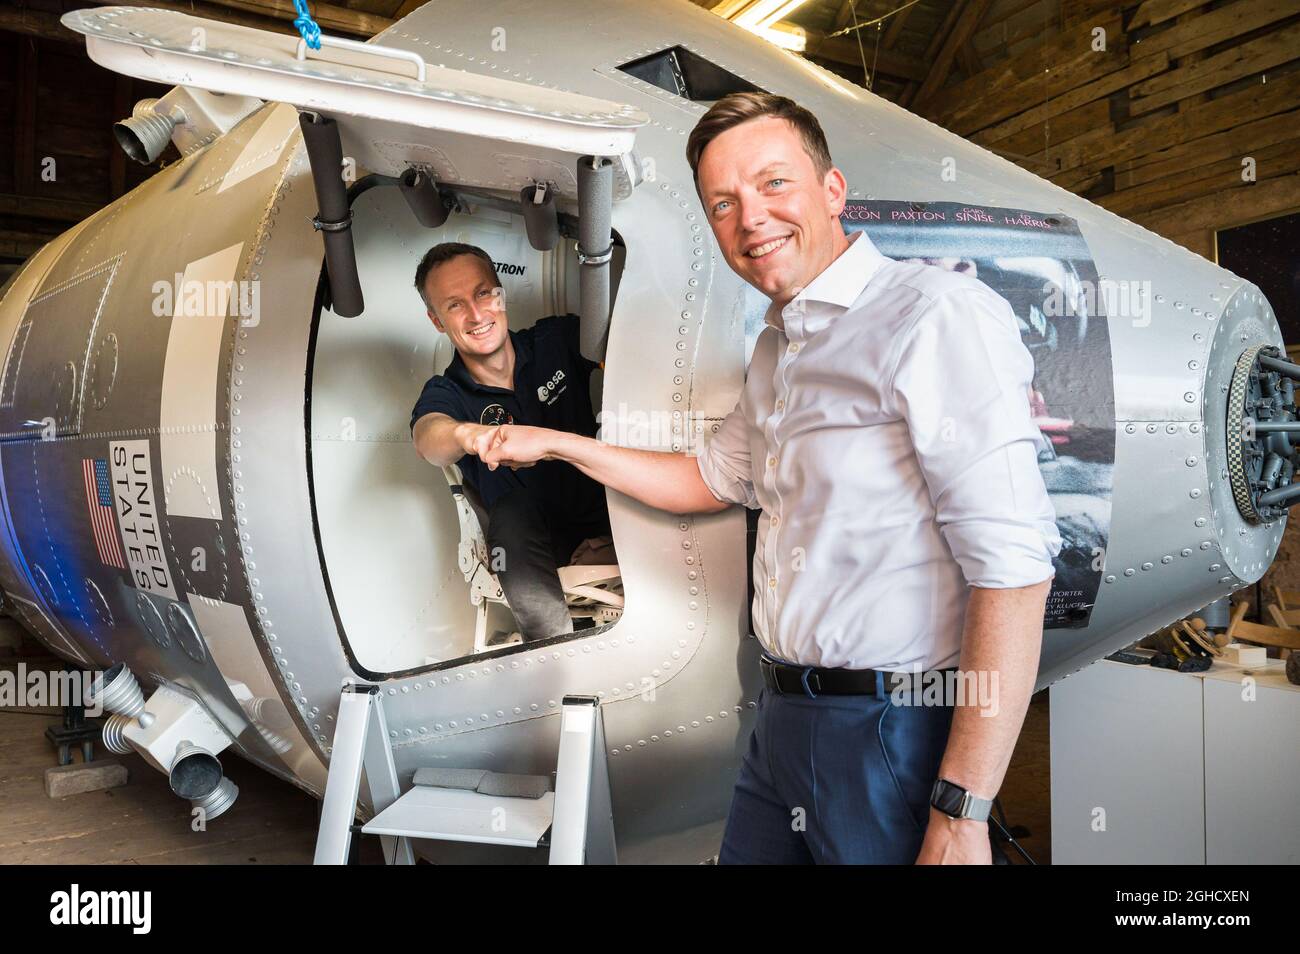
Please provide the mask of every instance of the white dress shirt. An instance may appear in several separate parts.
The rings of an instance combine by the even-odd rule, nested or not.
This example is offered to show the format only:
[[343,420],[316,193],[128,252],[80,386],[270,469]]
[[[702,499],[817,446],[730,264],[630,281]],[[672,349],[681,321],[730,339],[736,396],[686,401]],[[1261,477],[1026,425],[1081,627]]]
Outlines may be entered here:
[[969,587],[1022,587],[1053,576],[1052,559],[1061,549],[1055,514],[1037,465],[1038,430],[1031,419],[1029,393],[1034,367],[1008,303],[980,281],[933,266],[895,262],[880,253],[864,232],[857,232],[849,247],[784,308],[769,307],[753,353],[741,399],[697,457],[702,479],[717,498],[761,509],[753,567],[755,635],[772,656],[807,666],[909,670],[957,665]]

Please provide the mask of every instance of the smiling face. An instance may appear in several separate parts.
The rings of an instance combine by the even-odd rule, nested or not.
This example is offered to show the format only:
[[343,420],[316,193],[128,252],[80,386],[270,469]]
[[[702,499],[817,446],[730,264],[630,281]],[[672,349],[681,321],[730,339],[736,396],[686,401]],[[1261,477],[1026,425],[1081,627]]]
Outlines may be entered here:
[[424,294],[429,316],[438,330],[448,335],[456,349],[466,356],[485,358],[502,349],[508,339],[508,323],[503,293],[487,264],[475,255],[465,254],[451,258],[431,269],[425,280]]
[[730,267],[744,280],[782,306],[798,294],[848,246],[839,218],[845,204],[846,182],[840,170],[833,168],[819,176],[798,132],[788,120],[763,115],[741,123],[717,135],[703,150],[697,168],[698,189],[715,237]]

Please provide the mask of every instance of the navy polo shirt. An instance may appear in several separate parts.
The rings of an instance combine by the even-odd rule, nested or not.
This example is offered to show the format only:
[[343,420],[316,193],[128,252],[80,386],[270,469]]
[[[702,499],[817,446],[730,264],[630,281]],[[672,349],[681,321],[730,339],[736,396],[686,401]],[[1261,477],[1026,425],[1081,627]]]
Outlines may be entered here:
[[[515,352],[514,391],[482,384],[472,378],[457,351],[444,374],[430,377],[412,411],[411,428],[425,413],[440,412],[458,421],[488,424],[511,423],[543,427],[595,437],[598,430],[591,406],[589,384],[591,372],[599,366],[580,354],[578,316],[572,314],[544,317],[529,328],[509,332]],[[465,478],[473,485],[488,508],[505,493],[525,487],[537,493],[548,512],[559,521],[572,525],[598,525],[609,522],[604,487],[565,461],[549,460],[515,471],[506,466],[490,471],[476,455],[464,454],[457,462]]]

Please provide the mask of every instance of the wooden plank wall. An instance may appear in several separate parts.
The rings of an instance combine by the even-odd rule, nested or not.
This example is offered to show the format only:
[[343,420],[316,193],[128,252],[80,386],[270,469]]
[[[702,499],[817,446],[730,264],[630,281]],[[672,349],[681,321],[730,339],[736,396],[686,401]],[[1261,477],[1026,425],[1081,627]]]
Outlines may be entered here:
[[0,7],[0,146],[5,152],[0,158],[0,283],[4,282],[27,257],[52,238],[142,182],[165,163],[180,158],[171,146],[160,160],[146,167],[126,158],[112,135],[112,123],[129,115],[137,99],[162,95],[169,88],[114,74],[93,63],[86,54],[83,39],[57,23],[63,3],[49,0],[45,9],[36,7]]
[[[922,0],[865,35],[863,48],[849,35],[822,44],[819,51],[856,62],[831,64],[852,74],[860,55],[869,63],[901,61],[900,77],[880,76],[876,90],[960,134],[1207,257],[1214,257],[1214,230],[1300,210],[1300,0]],[[113,78],[89,62],[80,41],[57,24],[58,15],[79,0],[25,0],[22,8],[0,7],[0,143],[8,143],[0,169],[0,281],[42,242],[129,189],[153,171],[124,159],[108,129],[139,98],[164,92],[125,78]],[[830,33],[857,17],[878,16],[899,5],[892,0],[857,0],[826,0],[807,9],[817,28]],[[288,31],[288,20],[264,17],[276,3],[228,0],[224,9],[200,2],[202,13]],[[51,183],[39,175],[46,157],[56,161],[59,177]],[[1095,49],[1097,29],[1105,36],[1105,49]]]
[[971,39],[984,70],[955,79],[913,108],[937,123],[1208,258],[1214,258],[1214,231],[1300,210],[1300,0],[994,0]]

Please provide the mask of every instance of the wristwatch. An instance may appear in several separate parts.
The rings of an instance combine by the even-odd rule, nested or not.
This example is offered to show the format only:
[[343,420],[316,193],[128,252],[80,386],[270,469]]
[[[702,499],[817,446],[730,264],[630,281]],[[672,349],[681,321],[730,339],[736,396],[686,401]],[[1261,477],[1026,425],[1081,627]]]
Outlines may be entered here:
[[930,804],[935,808],[954,819],[967,819],[983,822],[988,821],[993,799],[985,799],[977,797],[961,786],[939,777],[932,790]]

